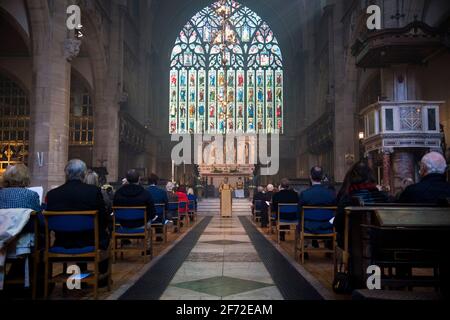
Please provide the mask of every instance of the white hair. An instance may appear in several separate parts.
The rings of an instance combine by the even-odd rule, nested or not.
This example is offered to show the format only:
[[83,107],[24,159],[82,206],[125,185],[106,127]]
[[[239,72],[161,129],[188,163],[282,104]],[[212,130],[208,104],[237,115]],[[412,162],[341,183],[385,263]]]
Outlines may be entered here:
[[268,184],[267,187],[267,191],[272,192],[274,190],[274,186],[272,184]]
[[441,154],[437,152],[431,152],[427,154],[422,158],[421,162],[423,166],[426,170],[426,174],[444,174],[447,168],[447,164],[445,159],[442,154]]
[[194,191],[193,188],[189,188],[187,192],[188,195],[194,195]]
[[169,192],[172,192],[175,186],[174,183],[173,183],[169,181],[166,186],[166,190]]
[[258,192],[263,192],[264,191],[264,187],[260,186],[257,188]]
[[69,161],[65,168],[65,173],[67,181],[77,180],[84,181],[85,175],[86,177],[87,168],[86,164],[81,160],[77,159],[74,159]]
[[84,182],[89,185],[99,186],[99,177],[97,173],[89,170],[86,174],[85,177]]

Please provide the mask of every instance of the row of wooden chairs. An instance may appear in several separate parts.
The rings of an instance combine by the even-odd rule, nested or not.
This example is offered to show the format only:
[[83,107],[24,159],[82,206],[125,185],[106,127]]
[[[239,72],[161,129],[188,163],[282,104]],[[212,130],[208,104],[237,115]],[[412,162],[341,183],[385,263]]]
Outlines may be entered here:
[[[35,237],[32,258],[32,277],[31,281],[32,299],[37,299],[38,264],[42,261],[44,265],[44,299],[48,297],[50,284],[63,283],[67,281],[66,268],[67,264],[88,263],[93,263],[94,271],[75,276],[80,283],[92,285],[94,290],[94,298],[98,299],[98,283],[103,280],[107,281],[108,292],[111,288],[112,282],[112,270],[111,263],[116,261],[117,254],[123,254],[130,251],[142,253],[145,262],[152,257],[153,247],[153,229],[162,229],[163,242],[167,242],[166,208],[164,204],[158,204],[154,206],[157,214],[161,219],[154,223],[147,221],[146,207],[113,207],[113,226],[111,240],[107,248],[102,248],[100,241],[98,211],[53,212],[44,211],[42,215],[44,224],[43,245],[41,243],[40,223],[36,212],[32,213]],[[69,233],[71,232],[91,232],[93,246],[69,249],[55,246],[51,241],[53,233]],[[170,202],[167,209],[172,212],[172,218],[180,230],[182,221],[186,221],[188,227],[190,220],[196,222],[197,216],[194,201],[187,203]],[[118,247],[118,241],[126,239],[140,240],[143,246],[126,248]],[[121,223],[131,220],[141,220],[145,222],[142,228],[124,228]],[[52,276],[52,267],[54,263],[61,263],[65,266],[63,274]],[[108,259],[107,273],[100,274],[99,264]],[[25,280],[5,279],[5,284],[22,284]],[[179,208],[184,208],[186,213],[179,214]]]
[[[281,241],[281,233],[295,228],[295,258],[304,264],[305,254],[309,252],[320,252],[332,254],[334,258],[336,247],[336,232],[330,223],[330,228],[321,230],[317,234],[308,230],[308,224],[325,224],[331,220],[336,214],[337,206],[303,206],[301,207],[297,204],[285,204],[278,204],[278,210],[274,215],[269,207],[267,211],[268,215],[267,220],[269,224],[267,232],[272,233],[274,226],[277,234],[277,241],[279,245]],[[332,242],[332,248],[306,248],[306,240],[323,240]],[[253,221],[259,222],[264,211],[262,201],[255,201],[253,213]]]

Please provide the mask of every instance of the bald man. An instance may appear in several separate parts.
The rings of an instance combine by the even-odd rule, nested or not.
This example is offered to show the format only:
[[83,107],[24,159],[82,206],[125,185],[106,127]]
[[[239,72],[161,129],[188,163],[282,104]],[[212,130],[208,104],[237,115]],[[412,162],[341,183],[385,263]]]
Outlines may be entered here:
[[450,184],[446,181],[445,172],[446,174],[447,164],[445,158],[440,153],[432,152],[425,155],[422,159],[420,165],[420,171],[421,181],[417,184],[407,187],[404,192],[400,195],[399,202],[402,203],[413,203],[436,204],[445,204],[447,198],[450,198]]

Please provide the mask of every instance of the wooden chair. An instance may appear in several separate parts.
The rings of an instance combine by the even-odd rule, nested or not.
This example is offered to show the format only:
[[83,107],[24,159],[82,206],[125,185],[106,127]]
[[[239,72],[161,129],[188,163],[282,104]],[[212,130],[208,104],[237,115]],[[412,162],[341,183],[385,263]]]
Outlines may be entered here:
[[171,217],[172,220],[177,227],[177,232],[179,232],[181,225],[180,217],[179,212],[179,203],[177,202],[169,202],[168,205],[168,212]]
[[[184,219],[186,226],[189,226],[189,202],[179,202],[179,207],[178,214],[179,212],[178,226],[181,230],[181,224]],[[183,211],[185,212],[182,212]]]
[[194,199],[189,201],[189,205],[188,212],[189,218],[192,218],[192,220],[194,223],[197,219],[197,213]]
[[[167,234],[166,213],[166,205],[164,204],[155,204],[155,209],[157,217],[158,215],[158,220],[154,222],[152,222],[151,227],[155,229],[154,235],[157,236],[162,236],[163,238],[163,242],[167,244]],[[157,233],[156,230],[161,228],[162,232],[163,233]]]
[[[37,279],[38,275],[38,268],[42,251],[42,248],[40,248],[40,242],[39,222],[38,213],[33,211],[31,214],[30,219],[33,225],[34,235],[34,246],[30,255],[32,259],[32,263],[31,278],[30,284],[32,293],[32,300],[36,300],[37,296],[37,287],[38,283]],[[15,279],[8,279],[6,274],[4,280],[4,285],[11,284],[21,284],[26,285],[26,281],[25,278]],[[5,263],[9,263],[18,259],[11,259],[7,258]]]
[[267,211],[268,219],[267,217],[268,224],[268,228],[267,233],[269,234],[273,234],[273,230],[274,226],[276,228],[277,221],[277,217],[278,213],[274,211],[272,211],[272,205],[270,202],[270,204]]
[[[152,242],[152,228],[148,225],[147,216],[147,211],[146,207],[113,207],[113,226],[112,239],[113,245],[112,247],[114,264],[117,258],[117,253],[120,253],[122,258],[125,252],[142,252],[144,263],[146,263],[148,257],[152,258],[152,251],[153,247]],[[142,240],[142,246],[131,247],[127,248],[120,247],[120,250],[117,245],[117,240],[125,240],[123,239],[134,240]],[[134,228],[129,228],[122,226],[122,223],[126,223],[128,221],[139,221],[143,223],[142,227]],[[150,244],[150,248],[148,248],[148,244]]]
[[[300,226],[296,233],[295,250],[295,257],[298,257],[301,263],[304,264],[304,257],[306,252],[316,252],[331,253],[333,256],[333,261],[335,261],[336,239],[336,233],[333,226],[329,221],[336,215],[337,207],[333,206],[303,206],[300,215]],[[332,241],[332,249],[320,248],[305,248],[305,240],[328,240]],[[314,223],[318,225],[329,223],[330,228],[317,233],[308,232],[308,227],[313,227]]]
[[252,214],[253,212],[253,221],[256,223],[260,221],[261,221],[261,217],[263,210],[262,205],[263,207],[263,201],[261,200],[255,200],[254,203],[255,201]]
[[[107,279],[108,291],[110,291],[112,282],[111,275],[111,245],[110,243],[107,250],[100,250],[98,211],[64,212],[56,212],[44,211],[45,231],[45,238],[44,261],[45,268],[44,291],[44,298],[47,299],[48,295],[49,284],[61,282],[65,284],[68,277],[64,274],[49,278],[53,263],[72,263],[90,262],[94,263],[94,272],[89,272],[89,276],[80,280],[81,283],[86,283],[92,285],[94,289],[94,298],[98,299],[98,284],[99,280]],[[68,249],[61,247],[56,247],[50,243],[51,232],[92,232],[94,246],[90,246],[82,248],[74,248]],[[105,274],[100,275],[99,268],[99,263],[109,259],[108,269]]]
[[299,219],[298,214],[299,208],[297,203],[293,204],[289,204],[279,204],[278,207],[277,226],[276,224],[277,230],[277,240],[279,245],[281,241],[280,237],[281,233],[281,232],[285,232],[287,231],[281,229],[281,227],[286,226],[292,227],[293,226],[297,226],[299,222]]

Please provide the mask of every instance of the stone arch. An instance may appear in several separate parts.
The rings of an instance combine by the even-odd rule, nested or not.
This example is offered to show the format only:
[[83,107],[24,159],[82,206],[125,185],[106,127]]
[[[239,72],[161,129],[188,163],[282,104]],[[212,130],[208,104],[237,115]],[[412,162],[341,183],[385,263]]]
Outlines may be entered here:
[[30,32],[32,47],[31,45],[33,55],[40,54],[46,42],[50,40],[50,14],[48,5],[48,1],[44,0],[26,0],[26,6],[28,10],[28,15],[30,23]]
[[4,22],[8,23],[20,36],[21,40],[23,40],[27,48],[29,55],[31,52],[31,47],[30,34],[29,21],[25,6],[21,6],[22,3],[19,0],[19,7],[14,8],[2,7],[0,5],[0,17],[5,20]]

